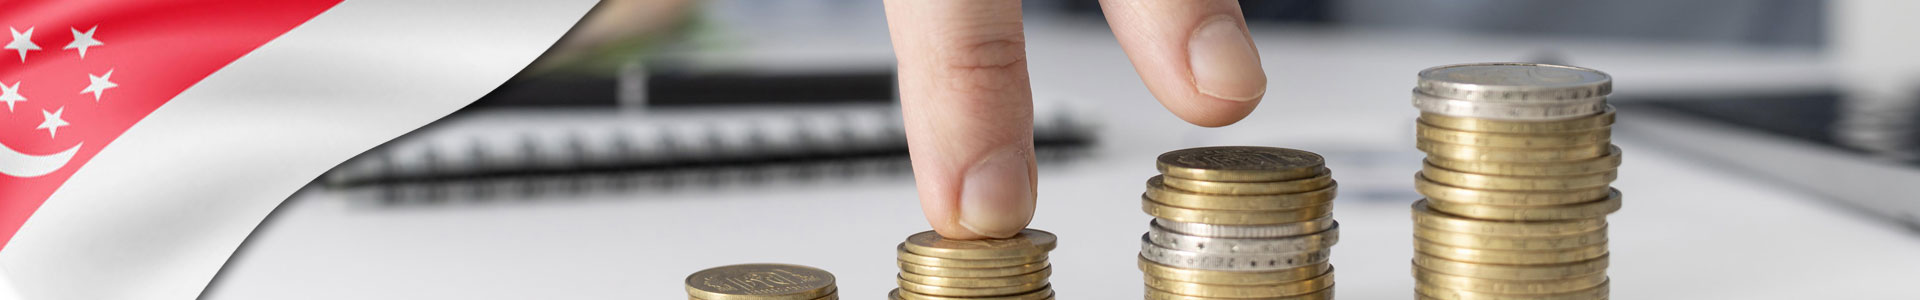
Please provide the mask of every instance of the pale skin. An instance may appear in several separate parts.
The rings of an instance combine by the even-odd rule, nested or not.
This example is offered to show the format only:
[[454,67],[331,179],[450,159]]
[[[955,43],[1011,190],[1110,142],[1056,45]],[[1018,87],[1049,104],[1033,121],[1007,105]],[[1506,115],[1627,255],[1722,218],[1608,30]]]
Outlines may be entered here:
[[[947,239],[977,239],[1013,236],[1030,223],[1034,215],[1038,182],[1032,143],[1032,102],[1019,0],[888,0],[884,3],[898,70],[903,117],[922,211],[931,227]],[[1266,92],[1266,78],[1239,7],[1234,0],[1103,0],[1100,5],[1117,39],[1145,86],[1165,109],[1193,125],[1215,127],[1233,124],[1251,113]],[[543,60],[566,56],[607,42],[606,35],[630,35],[653,28],[689,6],[684,1],[608,1]]]
[[[904,121],[922,210],[931,227],[943,236],[957,240],[1013,236],[1033,220],[1038,182],[1032,144],[1032,106],[1019,1],[994,0],[983,1],[886,0],[886,13],[898,66]],[[1105,16],[1140,78],[1160,104],[1180,118],[1195,125],[1211,127],[1230,125],[1250,114],[1265,93],[1266,79],[1237,3],[1230,0],[1181,1],[1101,0]]]

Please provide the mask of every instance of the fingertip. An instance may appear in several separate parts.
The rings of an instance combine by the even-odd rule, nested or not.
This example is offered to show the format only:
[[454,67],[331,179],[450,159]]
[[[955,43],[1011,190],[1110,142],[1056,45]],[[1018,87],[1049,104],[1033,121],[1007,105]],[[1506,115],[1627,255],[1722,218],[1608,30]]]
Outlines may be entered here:
[[1004,238],[1016,235],[1030,222],[1035,212],[1034,157],[1030,143],[1018,143],[990,153],[967,170],[963,180],[960,198],[958,224],[967,230],[980,236]]
[[1198,126],[1215,127],[1231,125],[1248,116],[1267,93],[1268,80],[1253,38],[1246,25],[1236,1],[1226,0],[1191,1],[1111,1],[1102,1],[1102,7],[1115,34],[1144,83],[1160,103],[1181,119]]
[[949,222],[945,224],[934,224],[934,231],[946,239],[965,240],[986,239],[992,237],[978,234],[956,222]]
[[1249,101],[1260,98],[1266,91],[1267,80],[1257,52],[1243,22],[1231,15],[1223,14],[1209,18],[1191,33],[1187,45],[1188,66],[1192,75],[1192,84],[1198,93],[1218,99],[1237,101]]
[[[966,231],[971,233],[977,238],[965,238],[968,239],[992,239],[1009,238],[1019,233],[1020,229],[1007,230],[1002,227],[997,227],[993,229],[981,228],[977,228],[966,222],[961,222],[960,225]],[[1024,228],[1023,224],[1018,228]]]
[[960,240],[986,239],[991,237],[977,233],[973,230],[961,224],[958,211],[958,202],[926,198],[923,194],[922,203],[922,209],[928,223],[933,230],[944,238]]
[[[989,153],[961,173],[957,198],[945,193],[922,193],[922,206],[930,225],[943,237],[962,240],[1013,237],[1026,227],[1035,215],[1036,199],[1035,161],[1031,143],[1017,143]],[[922,183],[922,189],[946,183]],[[926,172],[936,168],[924,168]]]
[[1183,120],[1192,124],[1205,127],[1220,127],[1234,124],[1250,115],[1260,102],[1261,98],[1257,97],[1247,101],[1238,101],[1219,99],[1201,95],[1181,99],[1169,99],[1163,102],[1171,112]]

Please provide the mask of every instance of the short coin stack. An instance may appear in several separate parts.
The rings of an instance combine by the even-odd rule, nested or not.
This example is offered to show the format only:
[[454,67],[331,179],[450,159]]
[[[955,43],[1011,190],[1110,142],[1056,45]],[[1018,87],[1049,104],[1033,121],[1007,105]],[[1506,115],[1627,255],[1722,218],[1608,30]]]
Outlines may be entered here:
[[1046,254],[1056,247],[1056,236],[1045,231],[1026,229],[1015,236],[1003,239],[961,240],[946,239],[932,231],[922,232],[911,236],[897,247],[898,266],[902,269],[897,278],[899,288],[889,292],[889,300],[1032,300],[1055,299],[1049,281],[1051,270]]
[[1338,241],[1338,224],[1330,217],[1336,186],[1320,155],[1305,151],[1270,147],[1205,147],[1172,151],[1158,157],[1157,168],[1163,174],[1149,179],[1142,203],[1144,212],[1155,217],[1142,241],[1138,265],[1145,275],[1146,299],[1191,300],[1218,299],[1333,299],[1333,269],[1329,262],[1330,248]]
[[780,264],[743,264],[711,268],[694,273],[687,277],[685,284],[691,300],[838,300],[834,276],[823,270],[804,266]]
[[1495,299],[1608,299],[1609,293],[1607,234],[1605,216],[1621,208],[1621,192],[1610,187],[1620,163],[1620,149],[1609,144],[1613,111],[1604,98],[1611,91],[1610,76],[1595,70],[1543,64],[1493,63],[1434,67],[1420,72],[1413,103],[1423,111],[1417,123],[1417,147],[1428,154],[1423,170],[1415,175],[1416,190],[1427,198],[1413,204],[1416,294],[1419,299],[1468,300]]

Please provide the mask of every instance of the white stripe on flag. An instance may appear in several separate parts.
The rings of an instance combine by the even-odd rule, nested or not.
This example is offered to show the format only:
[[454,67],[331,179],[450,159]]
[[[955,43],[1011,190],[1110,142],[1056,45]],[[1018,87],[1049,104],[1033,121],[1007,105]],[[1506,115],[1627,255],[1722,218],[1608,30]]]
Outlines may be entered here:
[[592,1],[347,1],[243,57],[184,92],[135,125],[85,165],[28,220],[0,256],[0,270],[25,299],[195,299],[236,248],[273,208],[322,172],[359,153],[448,114],[490,91],[544,51],[596,3]]

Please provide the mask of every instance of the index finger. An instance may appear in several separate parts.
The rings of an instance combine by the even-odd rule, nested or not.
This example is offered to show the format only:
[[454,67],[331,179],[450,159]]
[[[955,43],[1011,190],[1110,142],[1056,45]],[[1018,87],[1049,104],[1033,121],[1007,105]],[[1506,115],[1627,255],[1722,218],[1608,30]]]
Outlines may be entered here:
[[947,238],[968,239],[1011,236],[1024,229],[1034,214],[1036,178],[1032,138],[1032,108],[1019,1],[924,1],[892,0],[884,2],[898,69],[903,116],[916,183],[925,216],[935,230]]

